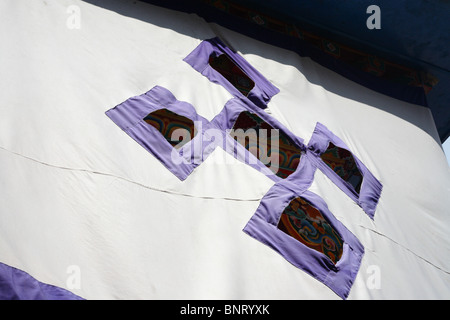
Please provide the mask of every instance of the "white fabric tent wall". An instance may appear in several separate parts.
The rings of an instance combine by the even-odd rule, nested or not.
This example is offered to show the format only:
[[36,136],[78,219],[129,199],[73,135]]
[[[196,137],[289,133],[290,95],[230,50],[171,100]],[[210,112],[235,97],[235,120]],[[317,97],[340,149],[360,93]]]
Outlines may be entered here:
[[[25,271],[40,281],[65,288],[87,299],[339,299],[331,290],[291,264],[273,250],[243,233],[242,229],[255,211],[260,200],[273,184],[268,178],[218,149],[183,182],[179,180],[105,116],[104,112],[130,97],[141,94],[157,85],[167,88],[180,100],[190,102],[201,116],[211,120],[232,96],[223,88],[211,82],[181,60],[204,39],[219,36],[236,50],[281,91],[269,104],[268,112],[307,142],[317,121],[321,122],[342,139],[383,184],[384,189],[373,221],[319,170],[311,189],[325,200],[333,213],[365,246],[365,255],[349,299],[450,299],[450,171],[437,136],[429,109],[389,98],[353,83],[305,58],[288,51],[264,44],[205,21],[198,17],[133,1],[5,0],[0,3],[0,66],[2,70],[0,104],[0,261]],[[71,265],[81,273],[79,286],[70,286]],[[75,5],[80,28],[73,28],[73,9]]]

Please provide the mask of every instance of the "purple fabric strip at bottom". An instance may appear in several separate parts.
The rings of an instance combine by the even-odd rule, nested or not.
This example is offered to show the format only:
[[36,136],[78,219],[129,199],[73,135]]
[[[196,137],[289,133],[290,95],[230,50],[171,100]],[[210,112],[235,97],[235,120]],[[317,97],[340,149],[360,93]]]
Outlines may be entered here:
[[[209,79],[211,82],[219,84],[225,88],[234,96],[240,99],[248,99],[254,103],[258,107],[263,109],[267,108],[267,104],[273,96],[281,91],[269,81],[239,54],[234,52],[229,48],[217,37],[216,38],[208,39],[203,41],[186,57],[183,60],[190,65],[197,71]],[[218,56],[222,54],[228,55],[231,60],[238,65],[244,73],[254,81],[255,85],[247,97],[246,97],[223,76],[215,70],[209,65],[209,58],[211,54]]]
[[85,300],[69,291],[59,287],[43,283],[37,280],[27,273],[16,268],[0,263],[0,300]]

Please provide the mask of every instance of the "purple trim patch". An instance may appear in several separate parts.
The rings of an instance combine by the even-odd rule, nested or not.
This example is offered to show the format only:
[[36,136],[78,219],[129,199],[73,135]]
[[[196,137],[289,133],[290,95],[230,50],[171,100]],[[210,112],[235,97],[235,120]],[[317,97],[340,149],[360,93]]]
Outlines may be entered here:
[[[271,83],[259,72],[247,62],[244,58],[227,47],[218,37],[202,41],[184,60],[196,70],[203,75],[207,77],[210,81],[221,85],[227,89],[233,96],[242,99],[247,98],[260,108],[266,108],[268,103],[273,96],[281,91]],[[221,73],[219,63],[215,63],[217,59],[222,60],[227,60],[228,71]],[[236,71],[229,70],[234,68]],[[213,65],[210,65],[210,60]]]
[[[329,166],[325,163],[321,157],[327,150],[331,144],[346,151],[351,154],[349,147],[344,142],[321,123],[317,123],[316,127],[308,145],[308,151],[315,155],[315,157],[311,157],[312,160],[320,170],[334,182],[337,186],[363,209],[371,219],[374,219],[375,212],[382,190],[382,185],[362,162],[356,156],[352,154],[352,161],[354,161],[362,177],[362,184],[360,185],[359,192],[347,181],[346,181]],[[343,167],[345,169],[345,161]]]
[[[281,255],[288,261],[298,268],[304,271],[327,286],[343,299],[347,298],[359,269],[364,252],[364,248],[357,238],[330,212],[327,205],[321,197],[307,190],[313,179],[314,168],[307,160],[301,163],[301,171],[305,170],[304,175],[299,175],[304,180],[297,180],[295,184],[288,181],[281,181],[272,187],[262,200],[255,214],[249,221],[243,230],[247,234],[270,247]],[[280,217],[285,209],[293,199],[300,196],[314,206],[331,225],[343,240],[343,253],[336,265],[329,257],[307,246],[278,228]]]
[[[232,128],[242,112],[249,112],[256,115],[272,128],[278,131],[279,138],[289,139],[291,144],[303,152],[296,161],[302,162],[302,155],[306,149],[302,139],[290,132],[285,126],[252,103],[251,101],[235,98],[227,102],[223,110],[210,122],[223,133],[223,139],[224,143],[219,146],[239,160],[245,163],[263,173],[275,182],[277,182],[284,179],[279,174],[281,160],[278,157],[278,152],[274,152],[268,156],[265,153],[268,159],[264,163],[254,154],[233,138],[238,134]],[[267,152],[267,142],[258,135],[258,151]],[[298,168],[286,178],[290,180],[295,179]],[[270,135],[270,128],[266,134]]]
[[[169,90],[159,86],[156,86],[149,91],[139,96],[133,97],[106,112],[107,116],[132,138],[153,155],[169,170],[181,180],[185,180],[194,169],[205,160],[210,153],[215,149],[215,144],[204,137],[205,133],[211,126],[209,121],[197,114],[193,106],[186,102],[178,101]],[[154,126],[148,123],[148,115],[158,110],[165,109],[183,118],[187,118],[193,122],[197,133],[190,141],[177,148],[173,147],[168,141],[166,137]]]
[[26,272],[2,263],[0,263],[0,300],[85,300],[65,289],[55,286],[43,283],[37,280]]

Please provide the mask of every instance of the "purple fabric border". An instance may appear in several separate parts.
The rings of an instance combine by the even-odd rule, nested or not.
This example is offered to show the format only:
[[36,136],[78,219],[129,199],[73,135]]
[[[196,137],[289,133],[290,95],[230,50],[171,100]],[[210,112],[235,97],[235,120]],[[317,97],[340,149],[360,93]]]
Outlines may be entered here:
[[[358,239],[339,222],[329,210],[325,202],[318,196],[307,190],[314,180],[314,174],[319,162],[317,155],[306,148],[304,140],[291,133],[287,128],[272,117],[248,101],[235,98],[228,101],[221,113],[211,121],[223,134],[226,142],[226,151],[240,160],[247,159],[254,159],[253,164],[245,162],[265,174],[276,183],[263,198],[256,212],[247,224],[243,231],[257,240],[267,245],[282,255],[286,260],[325,284],[342,298],[347,298],[360,266],[361,260],[365,250]],[[279,178],[245,148],[233,140],[227,131],[232,127],[239,114],[244,111],[249,111],[255,113],[274,128],[278,129],[287,135],[303,151],[299,165],[294,173],[285,179]],[[310,201],[319,209],[338,232],[345,242],[343,255],[336,265],[326,256],[307,247],[277,228],[278,221],[284,209],[292,199],[301,195]]]
[[3,263],[0,263],[0,300],[86,300],[68,291],[59,287],[43,283],[37,280],[27,273],[18,269],[7,265]]
[[[139,96],[133,97],[106,112],[106,115],[124,131],[148,151],[152,154],[169,170],[181,180],[185,180],[194,169],[207,158],[207,157],[215,148],[215,144],[204,137],[204,132],[211,127],[210,122],[197,114],[193,106],[186,102],[178,101],[170,91],[160,86],[155,86],[149,91]],[[178,150],[171,146],[157,129],[147,124],[143,119],[147,115],[151,112],[163,108],[169,109],[169,110],[193,120],[198,132],[194,138]]]
[[[183,60],[192,66],[196,70],[213,82],[221,85],[224,87],[235,97],[243,99],[247,98],[260,108],[266,108],[268,103],[273,96],[280,92],[278,88],[277,88],[271,83],[260,73],[246,61],[243,57],[229,49],[218,37],[202,41],[187,57],[186,56]],[[226,54],[254,81],[255,85],[247,97],[246,97],[238,90],[226,79],[209,65],[209,56],[214,53],[217,56],[224,53]]]
[[[343,299],[347,298],[359,269],[364,252],[364,248],[357,238],[340,222],[335,218],[322,198],[315,194],[306,190],[312,181],[315,168],[311,163],[304,161],[300,171],[304,171],[302,176],[310,178],[294,184],[284,181],[275,184],[263,198],[256,212],[246,225],[243,231],[257,240],[267,245],[280,254],[288,261],[298,268],[304,271],[327,286]],[[298,196],[302,196],[313,204],[331,224],[344,240],[344,253],[336,265],[326,256],[304,245],[277,228],[277,224],[284,209],[292,199]]]
[[318,122],[308,145],[308,152],[314,153],[315,157],[311,157],[312,160],[322,172],[330,178],[340,189],[357,203],[367,214],[372,219],[374,219],[376,209],[382,190],[382,185],[362,162],[352,153],[357,165],[363,176],[363,181],[359,196],[347,182],[343,180],[330,168],[321,160],[320,156],[327,148],[330,141],[337,146],[345,149],[351,152],[348,146],[338,137],[331,132],[327,127]]
[[[222,110],[211,122],[216,128],[223,132],[223,139],[224,143],[221,146],[224,150],[234,156],[239,160],[244,162],[254,168],[263,173],[275,182],[279,182],[281,180],[295,180],[298,175],[295,174],[298,170],[285,179],[279,177],[265,166],[265,165],[243,146],[235,141],[228,133],[231,128],[233,127],[234,123],[241,112],[248,111],[256,114],[274,128],[280,130],[285,134],[302,150],[306,150],[303,140],[292,133],[282,124],[278,121],[259,108],[250,101],[237,98],[233,98],[228,101]],[[302,156],[300,163],[302,162]]]

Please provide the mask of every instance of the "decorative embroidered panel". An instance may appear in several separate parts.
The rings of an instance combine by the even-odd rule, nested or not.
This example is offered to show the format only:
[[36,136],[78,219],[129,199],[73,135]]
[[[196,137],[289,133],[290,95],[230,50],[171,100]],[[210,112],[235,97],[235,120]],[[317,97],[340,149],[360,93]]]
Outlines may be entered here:
[[343,250],[343,241],[336,231],[323,216],[319,210],[302,197],[298,197],[293,199],[290,203],[284,210],[278,224],[278,228],[307,246],[317,251],[322,253],[328,257],[336,264],[342,256]]
[[225,54],[217,56],[213,54],[209,58],[209,62],[210,66],[218,72],[224,77],[237,89],[245,96],[247,97],[249,93],[253,88],[255,84],[254,81],[247,76],[240,67]]
[[155,86],[150,90],[138,96],[134,96],[106,112],[107,116],[128,135],[163,164],[166,168],[182,181],[186,179],[215,149],[218,144],[213,140],[205,139],[205,132],[211,128],[212,124],[196,112],[194,106],[187,102],[178,100],[168,89],[160,86]]
[[[282,131],[278,131],[278,148],[272,145],[273,141],[271,134],[273,127],[262,119],[257,115],[248,111],[245,111],[240,113],[234,124],[233,129],[234,133],[239,129],[246,131],[252,130],[253,134],[245,134],[246,140],[238,139],[236,140],[240,143],[248,150],[268,167],[274,169],[266,159],[278,156],[278,167],[276,168],[274,173],[281,178],[286,178],[296,170],[300,161],[301,153],[301,149],[294,144]],[[267,133],[264,137],[261,133],[263,132]],[[237,138],[235,134],[234,136],[235,140]],[[274,154],[276,151],[278,155]]]
[[321,159],[337,174],[345,181],[349,183],[359,195],[360,191],[363,179],[362,173],[360,171],[352,154],[348,150],[338,147],[331,142],[330,142],[326,151],[321,154]]
[[187,56],[183,60],[193,67],[197,71],[206,77],[212,82],[222,86],[235,97],[241,99],[246,98],[260,108],[265,109],[273,96],[279,93],[279,89],[270,82],[265,77],[240,55],[229,48],[217,37],[204,40]]
[[167,109],[163,108],[150,113],[146,116],[143,120],[150,125],[156,128],[173,147],[177,149],[181,148],[185,144],[191,140],[195,136],[196,132],[195,127],[193,121],[185,117],[175,113]]

